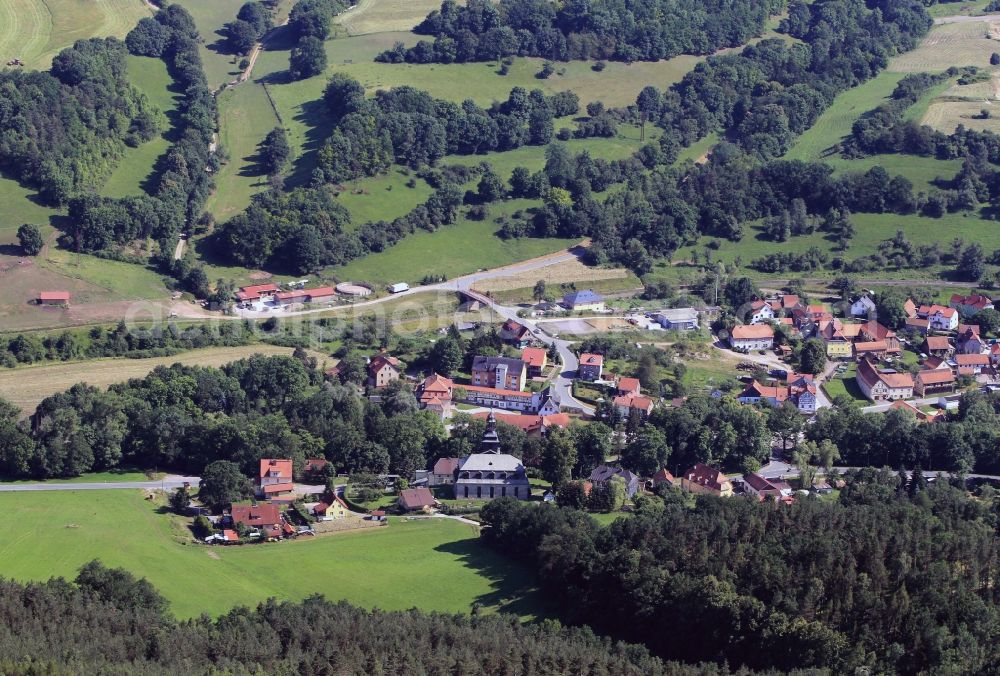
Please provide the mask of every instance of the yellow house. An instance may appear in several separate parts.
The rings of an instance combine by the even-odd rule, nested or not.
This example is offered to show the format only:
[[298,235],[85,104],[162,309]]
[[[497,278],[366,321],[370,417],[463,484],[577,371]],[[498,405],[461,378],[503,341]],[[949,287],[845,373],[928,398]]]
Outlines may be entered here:
[[338,519],[346,517],[349,511],[346,504],[338,497],[334,497],[332,504],[322,502],[313,507],[312,512],[314,516],[323,520]]
[[835,339],[827,341],[827,358],[839,358],[850,359],[852,356],[852,345],[849,341]]

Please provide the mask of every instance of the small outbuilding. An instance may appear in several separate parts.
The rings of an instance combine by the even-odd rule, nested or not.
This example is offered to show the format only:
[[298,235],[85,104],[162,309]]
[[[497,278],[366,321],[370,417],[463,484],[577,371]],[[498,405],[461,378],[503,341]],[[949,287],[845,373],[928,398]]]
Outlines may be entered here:
[[68,306],[70,301],[70,293],[67,291],[41,291],[37,299],[38,305],[59,306]]

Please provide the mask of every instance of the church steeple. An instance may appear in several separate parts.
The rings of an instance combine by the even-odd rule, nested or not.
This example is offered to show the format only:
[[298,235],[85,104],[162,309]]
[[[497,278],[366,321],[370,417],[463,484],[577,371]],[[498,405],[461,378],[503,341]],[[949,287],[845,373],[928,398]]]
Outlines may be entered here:
[[481,444],[481,453],[501,454],[500,441],[496,429],[496,419],[492,409],[491,409],[486,421],[486,427]]

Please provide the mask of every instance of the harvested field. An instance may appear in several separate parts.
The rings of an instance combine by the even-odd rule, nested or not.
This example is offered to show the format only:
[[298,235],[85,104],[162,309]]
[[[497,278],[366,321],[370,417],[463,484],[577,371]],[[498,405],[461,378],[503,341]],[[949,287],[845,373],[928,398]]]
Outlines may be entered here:
[[392,31],[408,31],[422,21],[429,12],[440,8],[441,4],[438,0],[359,0],[355,6],[337,17],[335,21],[339,24],[351,35],[356,35]]
[[477,291],[506,291],[528,287],[532,287],[540,279],[545,281],[548,286],[579,282],[587,282],[599,280],[624,279],[631,277],[631,273],[623,268],[598,268],[586,266],[578,260],[572,260],[553,265],[518,276],[485,280],[476,284]]
[[[922,124],[928,125],[939,131],[950,134],[960,125],[971,130],[1000,132],[1000,105],[995,101],[984,100],[972,101],[938,100],[931,104],[922,120]],[[988,119],[980,116],[983,110],[990,111],[991,115]]]
[[[171,356],[143,359],[103,359],[79,362],[12,369],[0,371],[0,395],[18,406],[27,414],[32,412],[45,397],[67,389],[78,382],[84,382],[101,388],[133,378],[143,377],[157,366],[179,363],[202,366],[218,366],[256,354],[274,355],[279,354],[289,355],[293,352],[292,348],[261,344],[237,347],[205,348]],[[319,353],[314,353],[321,365],[327,357]]]
[[922,43],[914,50],[893,59],[889,68],[895,72],[940,72],[952,66],[974,65],[984,68],[990,68],[989,59],[992,52],[1000,49],[1000,43],[989,39],[990,24],[979,21],[947,24],[934,26]]

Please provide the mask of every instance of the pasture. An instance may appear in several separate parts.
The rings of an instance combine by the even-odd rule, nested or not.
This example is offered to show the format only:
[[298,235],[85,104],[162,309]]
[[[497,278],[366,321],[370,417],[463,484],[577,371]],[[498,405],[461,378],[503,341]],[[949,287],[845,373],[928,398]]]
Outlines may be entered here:
[[168,149],[172,135],[172,126],[176,121],[177,108],[182,95],[172,90],[172,83],[165,62],[159,59],[129,55],[127,63],[129,79],[163,115],[161,122],[161,133],[149,141],[135,148],[127,148],[125,154],[106,182],[101,191],[104,196],[116,198],[139,194],[149,187],[148,183],[154,175],[157,161]]
[[270,597],[297,601],[316,592],[372,609],[399,610],[418,607],[426,611],[467,612],[478,602],[488,610],[503,609],[527,618],[535,615],[539,606],[529,571],[478,545],[476,528],[447,519],[419,520],[394,519],[387,527],[274,543],[222,548],[193,544],[183,519],[164,513],[162,500],[146,501],[144,491],[111,490],[100,491],[0,494],[0,505],[18,526],[17,533],[0,542],[0,570],[6,576],[25,581],[61,576],[72,579],[80,566],[94,558],[146,578],[168,599],[172,613],[183,619],[206,613],[218,615],[237,605],[253,605]]
[[989,55],[998,49],[998,43],[989,39],[989,23],[979,21],[935,25],[917,48],[893,58],[889,67],[893,72],[941,72],[952,66],[961,66],[972,65],[989,69]]
[[[407,214],[414,208],[428,199],[433,191],[429,184],[408,170],[394,165],[388,173],[343,184],[338,200],[350,211],[353,227],[369,222],[382,220],[389,221]],[[412,187],[408,185],[412,180]]]
[[200,51],[207,79],[210,87],[215,88],[233,79],[239,72],[238,64],[239,58],[225,52],[224,39],[221,33],[223,24],[234,20],[244,0],[176,0],[176,3],[182,6],[190,13],[203,40]]
[[577,239],[555,239],[527,238],[503,240],[495,235],[499,227],[493,220],[498,216],[529,208],[535,204],[532,200],[517,199],[490,206],[490,215],[484,221],[475,221],[462,217],[455,224],[441,227],[435,232],[419,231],[406,237],[402,241],[380,253],[359,258],[345,265],[327,269],[326,274],[337,278],[380,284],[399,282],[416,283],[426,275],[443,274],[451,278],[480,270],[493,268],[555,252],[574,244]]
[[17,244],[16,231],[22,223],[31,223],[39,226],[44,236],[51,232],[53,221],[60,215],[58,210],[45,206],[39,202],[36,190],[0,172],[0,203],[3,207],[0,211],[0,267],[15,261],[7,259],[21,255]]
[[152,15],[152,11],[143,0],[4,0],[0,6],[0,65],[14,58],[20,58],[28,68],[45,70],[50,67],[52,58],[61,50],[72,45],[75,41],[92,37],[124,37],[141,18]]
[[[276,355],[291,355],[294,349],[263,344],[235,347],[213,347],[194,350],[167,357],[159,357],[139,359],[111,358],[23,367],[0,370],[0,396],[20,407],[25,414],[31,413],[44,398],[66,390],[76,383],[83,382],[101,388],[133,378],[141,378],[157,367],[181,363],[191,366],[220,366],[255,354]],[[320,365],[324,355],[316,353]]]

